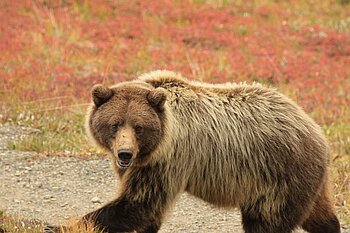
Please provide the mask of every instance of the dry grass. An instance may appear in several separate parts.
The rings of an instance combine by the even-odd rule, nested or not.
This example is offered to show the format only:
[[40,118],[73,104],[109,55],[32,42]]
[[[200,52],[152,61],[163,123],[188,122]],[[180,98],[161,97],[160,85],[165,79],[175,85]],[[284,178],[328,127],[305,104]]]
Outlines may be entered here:
[[[5,215],[0,210],[0,232],[3,233],[7,232],[10,233],[42,233],[45,226],[45,225],[46,224],[41,221],[37,220],[27,220],[21,219],[16,216],[9,216]],[[69,220],[68,225],[72,227],[69,229],[65,229],[61,232],[68,233],[98,233],[101,232],[93,229],[93,225],[90,223],[86,226],[82,224],[77,224],[75,220]]]

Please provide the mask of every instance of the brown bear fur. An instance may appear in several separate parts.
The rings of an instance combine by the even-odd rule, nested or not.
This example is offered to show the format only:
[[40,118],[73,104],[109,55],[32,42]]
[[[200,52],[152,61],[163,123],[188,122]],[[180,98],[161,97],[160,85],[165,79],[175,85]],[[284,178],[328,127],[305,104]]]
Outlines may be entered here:
[[[117,171],[121,178],[120,193],[118,198],[100,209],[86,215],[83,219],[93,221],[95,226],[108,232],[122,232],[135,230],[139,232],[156,232],[160,229],[164,216],[182,192],[187,192],[219,207],[235,207],[241,210],[244,231],[248,233],[288,233],[299,226],[312,233],[340,233],[340,226],[332,207],[331,196],[328,192],[328,178],[329,152],[326,141],[319,126],[299,107],[292,101],[275,90],[256,84],[251,85],[230,83],[217,85],[187,81],[178,74],[167,71],[156,71],[143,75],[135,81],[121,83],[109,88],[99,85],[94,87],[92,93],[93,103],[87,117],[87,129],[92,139],[101,147],[110,152]],[[131,159],[122,160],[118,158],[120,151],[127,151]],[[120,163],[125,163],[127,168],[122,169]]]

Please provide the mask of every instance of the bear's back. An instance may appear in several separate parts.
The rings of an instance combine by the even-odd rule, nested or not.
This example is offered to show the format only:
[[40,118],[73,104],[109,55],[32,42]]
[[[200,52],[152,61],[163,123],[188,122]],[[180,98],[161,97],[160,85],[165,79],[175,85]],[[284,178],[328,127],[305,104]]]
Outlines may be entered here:
[[[178,74],[166,71],[156,71],[143,76],[140,79],[156,88],[163,88],[168,91],[167,102],[172,114],[176,120],[174,130],[171,134],[171,138],[176,138],[174,146],[176,147],[177,159],[183,158],[187,166],[192,166],[194,172],[187,189],[191,192],[202,192],[207,193],[209,189],[226,187],[231,189],[221,193],[232,193],[231,197],[220,197],[218,203],[222,203],[224,199],[240,195],[236,192],[244,185],[244,190],[256,191],[256,187],[264,188],[277,183],[291,182],[295,179],[301,182],[305,179],[322,179],[318,174],[323,174],[329,159],[327,144],[320,128],[300,107],[287,97],[273,89],[257,84],[249,85],[245,83],[236,84],[232,83],[220,84],[211,84],[193,81],[187,81]],[[197,187],[196,184],[212,170],[220,171],[207,187]],[[195,161],[187,161],[189,155],[195,155]],[[228,179],[230,175],[234,177],[238,175],[237,182]],[[316,169],[306,169],[312,166]],[[216,200],[207,200],[214,203]],[[232,181],[236,185],[230,185]],[[250,183],[252,189],[248,188]],[[201,197],[200,193],[195,194]]]

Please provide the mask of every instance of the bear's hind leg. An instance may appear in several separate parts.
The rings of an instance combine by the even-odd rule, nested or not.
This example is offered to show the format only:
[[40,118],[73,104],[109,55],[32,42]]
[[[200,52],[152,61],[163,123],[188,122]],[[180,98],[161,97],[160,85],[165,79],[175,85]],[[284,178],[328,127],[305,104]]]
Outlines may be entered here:
[[330,196],[329,198],[328,188],[326,184],[318,196],[314,204],[310,214],[308,218],[303,222],[302,227],[305,230],[311,233],[340,233],[340,225],[338,219],[335,215],[332,206],[333,206]]
[[160,225],[154,224],[156,225],[152,225],[141,231],[137,231],[137,233],[157,233],[159,231],[160,227]]
[[[290,195],[285,198],[285,202],[281,203],[276,202],[272,205],[270,200],[276,200],[271,196],[267,197],[262,195],[259,199],[252,203],[246,205],[241,208],[243,228],[246,233],[291,233],[298,225],[302,217],[303,209],[303,204],[307,203],[307,200],[300,199],[294,200],[292,195]],[[295,204],[299,203],[300,205]]]
[[282,233],[280,232],[287,233],[292,233],[292,228],[287,224],[280,222],[280,224],[279,224],[275,222],[271,222],[267,221],[261,217],[254,216],[254,217],[250,215],[243,212],[242,214],[242,218],[243,228],[245,233]]

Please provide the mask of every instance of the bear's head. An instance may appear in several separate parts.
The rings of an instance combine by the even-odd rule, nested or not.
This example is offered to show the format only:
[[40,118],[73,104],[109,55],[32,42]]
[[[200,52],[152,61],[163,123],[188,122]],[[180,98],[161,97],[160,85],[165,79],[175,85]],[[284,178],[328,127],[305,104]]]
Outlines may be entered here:
[[151,152],[155,150],[162,139],[164,132],[164,112],[166,97],[166,91],[162,88],[154,88],[145,84],[128,82],[110,88],[102,85],[95,85],[92,90],[92,97],[93,103],[87,119],[87,129],[94,141],[100,146],[111,153],[116,164],[120,169],[125,169],[131,166],[142,166],[149,161]]

